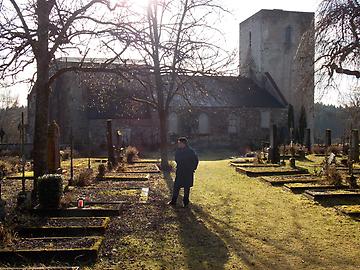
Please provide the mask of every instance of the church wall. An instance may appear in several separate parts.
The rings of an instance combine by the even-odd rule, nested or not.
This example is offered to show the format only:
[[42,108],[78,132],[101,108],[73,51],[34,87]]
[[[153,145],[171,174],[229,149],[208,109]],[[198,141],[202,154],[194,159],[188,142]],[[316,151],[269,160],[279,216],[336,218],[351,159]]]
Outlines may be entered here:
[[[211,143],[211,145],[234,146],[240,147],[253,146],[254,148],[261,147],[262,143],[269,140],[270,128],[272,124],[276,124],[280,129],[285,128],[287,121],[287,109],[258,108],[193,108],[192,113],[180,111],[172,110],[172,120],[175,113],[178,119],[178,133],[173,135],[174,140],[179,136],[186,136],[190,138],[193,144],[206,147]],[[202,126],[200,122],[204,117],[205,114],[208,118],[209,132],[206,134],[198,131]]]

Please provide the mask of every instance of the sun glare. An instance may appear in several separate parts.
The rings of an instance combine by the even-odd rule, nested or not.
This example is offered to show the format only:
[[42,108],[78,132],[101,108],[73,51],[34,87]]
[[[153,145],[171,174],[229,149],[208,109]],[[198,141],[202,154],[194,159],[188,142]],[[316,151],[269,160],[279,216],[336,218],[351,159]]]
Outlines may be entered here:
[[111,3],[114,7],[117,4],[123,4],[131,6],[137,9],[143,9],[147,8],[148,5],[151,0],[110,0]]

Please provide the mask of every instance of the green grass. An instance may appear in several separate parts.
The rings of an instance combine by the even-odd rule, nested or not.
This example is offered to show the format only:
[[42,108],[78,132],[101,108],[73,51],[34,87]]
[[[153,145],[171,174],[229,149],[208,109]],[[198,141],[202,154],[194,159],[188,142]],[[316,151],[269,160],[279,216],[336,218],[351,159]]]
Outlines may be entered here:
[[324,208],[299,195],[295,195],[278,188],[271,187],[257,180],[236,173],[234,168],[228,165],[228,160],[219,160],[215,161],[202,161],[196,173],[195,185],[191,194],[191,209],[171,208],[164,204],[169,198],[170,182],[159,179],[151,183],[150,204],[138,206],[125,210],[122,216],[112,220],[101,256],[102,260],[93,267],[99,270],[109,266],[118,269],[249,269],[357,269],[360,264],[359,234],[360,223],[338,214],[331,208]]

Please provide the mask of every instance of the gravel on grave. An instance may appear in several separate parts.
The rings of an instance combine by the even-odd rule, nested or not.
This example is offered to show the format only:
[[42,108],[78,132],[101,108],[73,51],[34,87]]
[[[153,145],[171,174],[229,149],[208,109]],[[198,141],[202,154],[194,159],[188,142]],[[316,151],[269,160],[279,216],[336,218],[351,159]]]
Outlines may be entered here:
[[[19,180],[6,179],[2,181],[1,194],[2,199],[6,201],[6,206],[5,204],[6,211],[7,213],[12,212],[12,210],[16,207],[17,201],[17,196],[22,190],[22,182],[23,181]],[[30,191],[34,188],[32,183],[33,181],[26,180],[25,183],[26,191]]]
[[247,167],[245,168],[237,167],[237,169],[247,170],[246,171],[257,173],[255,172],[285,172],[290,171],[288,172],[299,171],[303,170],[301,169],[296,168],[296,169],[289,167]]
[[91,248],[95,243],[96,239],[94,238],[50,238],[23,238],[19,239],[16,239],[10,246],[6,247],[10,249],[25,250],[29,250],[46,249],[51,250],[62,249],[85,248]]
[[105,178],[106,176],[115,177],[127,177],[132,178],[139,177],[143,178],[148,176],[148,174],[146,173],[141,173],[141,172],[136,174],[132,173],[120,172],[108,172],[105,174]]
[[144,163],[146,164],[126,164],[124,171],[125,173],[129,171],[134,172],[140,172],[140,173],[144,171],[152,171],[157,172],[159,170],[156,164],[148,164]]
[[[120,188],[127,189],[136,188],[149,187],[148,181],[114,181],[110,180],[106,181],[105,180],[95,183],[97,184],[92,187],[102,189],[107,189]],[[89,186],[90,189],[92,186]]]
[[76,188],[70,193],[65,194],[63,200],[71,201],[72,202],[77,201],[77,199],[81,197],[85,197],[85,201],[96,202],[115,202],[119,201],[134,202],[139,201],[141,193],[141,189],[133,189],[99,188]]
[[337,190],[323,190],[313,191],[309,191],[309,193],[316,195],[359,195],[360,197],[360,191],[359,189],[355,190],[347,189],[341,189]]
[[38,220],[40,221],[35,224],[31,225],[28,227],[34,226],[39,227],[37,226],[43,227],[41,226],[48,227],[71,227],[76,226],[81,227],[98,226],[102,226],[103,222],[104,222],[104,218],[89,218],[85,217],[83,218],[53,218]]
[[277,180],[281,181],[282,180],[302,179],[318,179],[320,181],[322,178],[318,176],[312,175],[302,174],[298,174],[300,175],[293,175],[275,176],[267,176],[263,178],[274,180],[274,181]]

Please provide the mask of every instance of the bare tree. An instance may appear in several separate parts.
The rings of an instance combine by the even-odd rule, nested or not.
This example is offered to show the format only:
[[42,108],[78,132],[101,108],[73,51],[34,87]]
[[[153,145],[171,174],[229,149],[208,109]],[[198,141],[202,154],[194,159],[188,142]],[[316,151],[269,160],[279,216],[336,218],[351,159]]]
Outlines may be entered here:
[[360,87],[356,87],[348,92],[347,94],[343,94],[341,99],[340,102],[341,106],[344,107],[345,111],[346,111],[347,119],[345,119],[347,123],[346,124],[350,134],[351,129],[358,128],[359,128],[360,120]]
[[90,49],[92,38],[107,33],[106,26],[112,24],[111,19],[106,23],[104,19],[109,11],[117,7],[111,7],[108,0],[80,0],[76,1],[58,0],[31,0],[25,1],[7,0],[0,0],[0,78],[11,78],[14,82],[19,81],[19,74],[32,65],[36,65],[36,73],[32,80],[36,98],[35,126],[34,137],[34,170],[35,178],[47,172],[47,135],[50,87],[55,78],[67,70],[58,70],[55,74],[51,70],[51,63],[57,57],[74,53],[86,56]]
[[326,71],[327,74],[331,79],[335,73],[346,75],[353,77],[360,78],[360,42],[359,38],[360,32],[360,5],[358,0],[324,0],[319,4],[316,27],[316,33],[317,57],[316,61],[322,71]]
[[129,76],[140,84],[143,89],[141,96],[134,92],[132,99],[147,104],[158,112],[161,162],[163,168],[168,167],[168,155],[167,120],[171,103],[176,95],[180,95],[186,100],[190,101],[185,85],[196,76],[207,76],[223,73],[235,57],[229,57],[229,53],[222,48],[222,34],[216,27],[216,19],[223,12],[227,12],[214,0],[154,0],[149,2],[147,9],[143,14],[134,11],[132,16],[128,16],[129,22],[125,23],[126,27],[119,37],[122,42],[125,38],[138,61],[138,63]]

